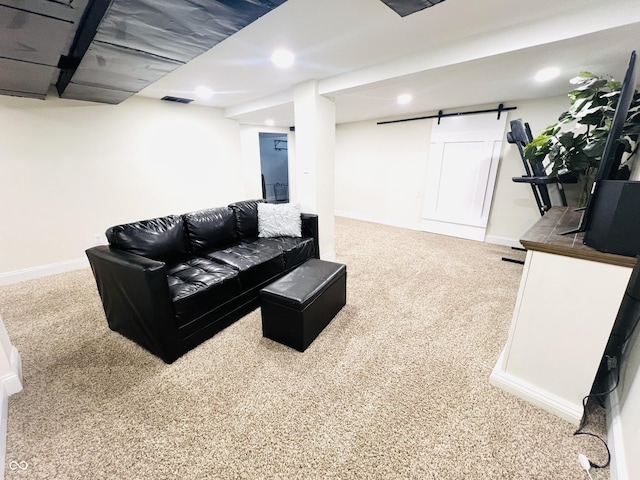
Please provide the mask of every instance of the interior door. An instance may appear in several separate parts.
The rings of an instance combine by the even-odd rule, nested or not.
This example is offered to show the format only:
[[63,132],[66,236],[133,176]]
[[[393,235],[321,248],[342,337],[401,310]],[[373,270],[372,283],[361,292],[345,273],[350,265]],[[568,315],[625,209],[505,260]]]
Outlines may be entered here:
[[288,139],[287,134],[259,132],[261,169],[263,197],[267,202],[274,203],[284,203],[289,201],[288,144]]
[[430,151],[427,163],[422,220],[422,227],[425,231],[484,241],[506,121],[506,114],[497,119],[497,113],[488,113],[462,116],[445,117],[440,120],[440,124],[433,122]]

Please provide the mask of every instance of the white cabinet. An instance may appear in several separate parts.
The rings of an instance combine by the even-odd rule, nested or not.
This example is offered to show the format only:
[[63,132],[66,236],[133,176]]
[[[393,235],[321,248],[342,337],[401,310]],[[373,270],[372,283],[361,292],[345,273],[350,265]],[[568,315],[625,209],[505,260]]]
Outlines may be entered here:
[[[557,239],[569,245],[532,244],[522,241],[528,250],[507,342],[490,378],[491,383],[578,425],[583,413],[582,400],[590,391],[632,271],[632,267],[597,261],[599,254],[579,243],[571,245],[567,237]],[[602,254],[602,260],[621,260],[624,264],[626,258]],[[556,233],[545,234],[546,240],[553,241]],[[531,249],[537,247],[544,249],[547,245],[552,253]],[[636,260],[630,257],[628,263],[633,264]]]
[[631,268],[535,251],[528,251],[507,343],[491,376],[492,383],[578,425],[582,415],[582,400],[590,391],[631,273]]
[[[6,439],[8,412],[8,401],[10,396],[22,390],[22,364],[20,355],[16,347],[11,344],[9,337],[1,317],[0,318],[0,465],[5,465],[6,445]],[[4,467],[0,471],[0,478],[4,478]]]

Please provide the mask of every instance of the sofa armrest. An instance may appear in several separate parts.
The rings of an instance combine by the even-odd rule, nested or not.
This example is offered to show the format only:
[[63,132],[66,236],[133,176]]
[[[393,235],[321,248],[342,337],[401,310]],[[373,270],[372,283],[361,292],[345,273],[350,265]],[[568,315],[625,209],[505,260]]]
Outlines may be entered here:
[[169,291],[166,268],[164,262],[154,260],[107,246],[95,246],[86,251],[97,285],[109,326],[113,330],[120,333],[146,348],[170,364],[178,355],[174,346],[178,337],[175,315]]
[[315,249],[315,258],[320,258],[319,239],[318,214],[301,213],[302,225],[302,232],[303,236],[308,236],[313,237],[314,241]]

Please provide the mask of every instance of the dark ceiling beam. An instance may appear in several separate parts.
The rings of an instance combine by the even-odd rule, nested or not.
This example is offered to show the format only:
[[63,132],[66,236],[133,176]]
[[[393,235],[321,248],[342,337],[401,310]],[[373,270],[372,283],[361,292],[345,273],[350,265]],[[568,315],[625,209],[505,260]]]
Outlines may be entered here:
[[62,70],[57,85],[59,96],[63,98],[117,104],[198,56],[287,0],[100,0],[90,3],[77,34],[70,54],[60,59],[59,66]]
[[68,55],[60,57],[58,65],[61,70],[56,86],[59,96],[63,93],[73,77],[82,59],[93,41],[98,29],[99,25],[110,6],[113,0],[92,0],[88,5],[80,22],[70,51]]
[[[41,99],[45,98],[51,82],[55,76],[59,57],[73,31],[75,11],[70,6],[51,2],[30,2],[10,0],[0,0],[0,30],[3,40],[0,44],[0,95],[7,95]],[[33,34],[41,31],[40,35]]]

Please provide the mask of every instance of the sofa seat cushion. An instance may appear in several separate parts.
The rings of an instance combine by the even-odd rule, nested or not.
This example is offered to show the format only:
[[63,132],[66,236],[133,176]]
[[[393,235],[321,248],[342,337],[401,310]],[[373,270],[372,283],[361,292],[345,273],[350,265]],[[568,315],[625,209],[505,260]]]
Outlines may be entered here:
[[171,265],[167,265],[167,274],[169,289],[175,310],[177,325],[181,327],[238,295],[242,292],[238,277],[238,271],[214,261],[203,258],[194,258]]
[[285,267],[287,269],[302,263],[307,260],[314,257],[315,247],[313,238],[305,237],[274,237],[270,238],[261,238],[251,243],[268,248],[278,248],[283,252]]
[[240,283],[244,290],[252,288],[262,284],[285,270],[283,251],[275,247],[247,243],[243,243],[226,249],[214,251],[207,254],[207,258],[211,259],[224,265],[233,268],[239,272]]

